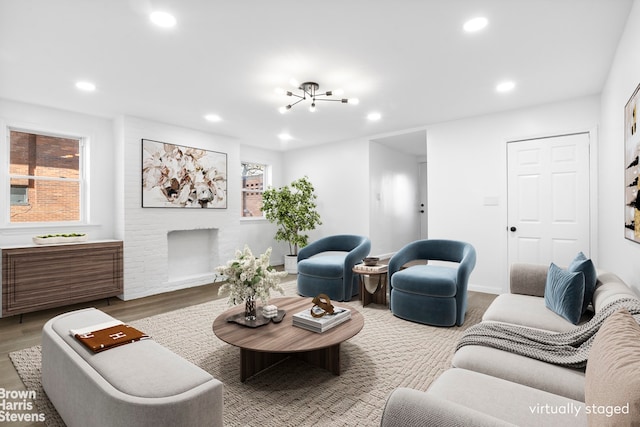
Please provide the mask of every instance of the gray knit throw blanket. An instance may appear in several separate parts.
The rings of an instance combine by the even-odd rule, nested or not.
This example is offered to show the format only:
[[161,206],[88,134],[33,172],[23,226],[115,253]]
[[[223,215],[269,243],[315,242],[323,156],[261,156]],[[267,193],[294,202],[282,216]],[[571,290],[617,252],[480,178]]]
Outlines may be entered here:
[[582,368],[586,366],[590,349],[597,332],[608,316],[624,308],[640,323],[640,300],[632,298],[624,298],[605,305],[592,319],[570,331],[561,333],[538,330],[514,325],[495,322],[482,322],[467,329],[457,345],[456,351],[466,345],[481,345],[495,348],[558,365],[576,368]]

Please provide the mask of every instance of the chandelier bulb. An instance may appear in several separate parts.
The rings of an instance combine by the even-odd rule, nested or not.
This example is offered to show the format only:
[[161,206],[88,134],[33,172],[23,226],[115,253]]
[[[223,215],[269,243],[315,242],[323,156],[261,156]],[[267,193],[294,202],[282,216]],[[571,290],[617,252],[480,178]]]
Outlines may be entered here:
[[316,110],[316,108],[315,103],[312,103],[309,109],[310,112],[315,112]]

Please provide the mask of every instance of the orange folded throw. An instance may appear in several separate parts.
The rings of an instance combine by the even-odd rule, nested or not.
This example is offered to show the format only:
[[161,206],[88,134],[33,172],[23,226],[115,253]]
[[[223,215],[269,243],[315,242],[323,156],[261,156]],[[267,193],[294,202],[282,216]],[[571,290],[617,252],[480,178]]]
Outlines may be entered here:
[[149,336],[142,332],[128,325],[122,324],[82,334],[75,334],[76,338],[89,349],[96,353],[112,348],[144,339],[149,338]]

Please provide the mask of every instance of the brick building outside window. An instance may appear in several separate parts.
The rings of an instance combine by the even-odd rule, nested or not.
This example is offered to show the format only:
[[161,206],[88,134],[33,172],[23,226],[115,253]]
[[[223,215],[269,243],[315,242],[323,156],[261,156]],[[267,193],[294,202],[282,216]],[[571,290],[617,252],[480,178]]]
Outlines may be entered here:
[[19,130],[9,130],[10,155],[9,174],[10,196],[10,223],[78,222],[83,219],[81,202],[82,188],[82,139],[64,136],[54,136]]
[[261,210],[262,204],[262,196],[265,185],[265,179],[266,165],[251,163],[242,162],[241,166],[242,170],[242,207],[241,217],[256,217],[260,218],[264,215]]

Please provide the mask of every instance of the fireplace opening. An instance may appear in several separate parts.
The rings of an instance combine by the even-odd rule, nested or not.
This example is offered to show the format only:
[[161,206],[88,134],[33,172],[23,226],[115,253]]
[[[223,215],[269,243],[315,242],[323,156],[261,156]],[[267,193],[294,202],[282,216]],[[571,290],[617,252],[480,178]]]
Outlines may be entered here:
[[218,229],[208,228],[210,229],[176,230],[169,231],[167,235],[168,243],[168,281],[172,282],[188,280],[203,277],[216,275],[214,270],[218,263],[218,256],[217,239]]

